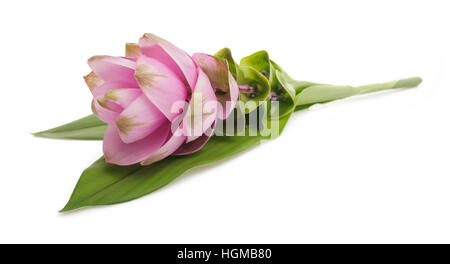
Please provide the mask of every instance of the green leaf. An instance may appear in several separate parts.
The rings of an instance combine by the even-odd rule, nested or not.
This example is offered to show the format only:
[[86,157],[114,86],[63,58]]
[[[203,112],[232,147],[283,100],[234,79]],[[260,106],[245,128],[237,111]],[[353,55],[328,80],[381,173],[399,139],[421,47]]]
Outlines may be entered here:
[[262,122],[262,125],[263,131],[260,131],[262,134],[265,130],[267,134],[267,130],[269,135],[265,136],[265,139],[274,139],[280,136],[292,114],[294,111],[290,111],[286,113],[282,116],[279,115],[279,113],[273,113],[270,108],[270,102],[271,101],[267,102],[268,106],[266,110],[265,108],[265,104],[259,107],[264,111]]
[[267,78],[271,87],[271,88],[275,88],[277,84],[275,76],[274,69],[271,64],[269,57],[269,53],[268,55],[267,51],[262,50],[264,51],[259,51],[241,59],[240,64],[242,66],[246,66],[251,67],[253,68],[259,72]]
[[236,79],[237,75],[237,66],[232,56],[231,50],[228,48],[223,48],[214,55],[216,57],[218,57],[224,59],[228,62],[228,66],[231,73],[234,78]]
[[279,96],[278,103],[279,101],[279,116],[282,117],[292,112],[295,108],[296,104],[295,100],[296,94],[294,87],[288,81],[288,77],[286,73],[278,70],[275,70],[277,82],[276,94]]
[[[245,108],[245,113],[248,113],[254,110],[267,99],[270,93],[270,86],[266,77],[259,73],[258,71],[251,67],[244,66],[240,66],[238,69],[239,71],[237,75],[238,76],[237,83],[241,86],[246,85],[254,89],[250,91],[245,91],[241,89],[239,96],[239,99],[247,105],[245,106],[249,106]],[[254,104],[247,104],[250,102],[254,102]]]
[[39,137],[59,139],[66,139],[89,140],[102,140],[107,126],[108,125],[99,119],[94,115],[90,115],[85,117],[61,126],[47,130],[35,133],[32,135]]
[[164,186],[186,171],[192,168],[221,160],[238,153],[258,143],[262,138],[258,136],[254,137],[241,137],[237,136],[227,137],[216,137],[212,138],[201,150],[193,154],[185,156],[171,156],[161,161],[146,167],[138,165],[126,166],[124,167],[105,163],[104,158],[97,160],[94,164],[84,171],[79,180],[68,203],[61,211],[62,212],[71,210],[86,206],[103,205],[119,203],[135,199],[152,192]]
[[315,104],[308,104],[306,105],[297,105],[294,110],[294,112],[295,112],[307,109],[313,105]]
[[295,91],[296,94],[300,93],[304,89],[314,85],[319,85],[316,83],[305,81],[299,81],[295,80],[289,75],[276,63],[272,60],[270,60],[271,64],[275,70],[281,72],[285,83],[292,87]]
[[[141,197],[154,191],[166,185],[185,172],[193,168],[222,160],[257,145],[263,139],[269,139],[262,136],[250,136],[245,136],[213,136],[205,146],[199,152],[184,156],[172,156],[148,166],[133,165],[129,166],[119,166],[106,163],[103,157],[98,160],[83,172],[68,202],[61,212],[69,211],[83,207],[90,206],[116,204],[132,200]],[[278,125],[281,133],[287,123],[289,116],[279,120]]]
[[[300,82],[293,79],[277,64],[269,58],[269,54],[265,51],[259,51],[249,56],[245,57],[240,61],[240,65],[253,68],[267,78],[271,88],[270,94],[277,97],[276,101],[278,102],[279,112],[279,116],[282,117],[290,114],[296,107],[296,94],[300,92],[304,89],[315,84],[308,82]],[[272,104],[269,99],[268,106],[269,112]]]

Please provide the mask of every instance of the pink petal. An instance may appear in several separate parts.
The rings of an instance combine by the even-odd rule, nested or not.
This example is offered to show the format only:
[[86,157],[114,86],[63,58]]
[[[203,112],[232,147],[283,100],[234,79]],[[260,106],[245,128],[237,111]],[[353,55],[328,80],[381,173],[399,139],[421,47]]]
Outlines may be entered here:
[[226,119],[231,112],[234,108],[238,97],[238,88],[237,84],[235,80],[229,71],[227,62],[224,60],[216,57],[201,53],[197,53],[193,55],[193,59],[199,64],[208,77],[215,92],[218,101],[222,107],[220,112],[217,117],[221,119]]
[[184,144],[173,153],[173,155],[178,155],[176,156],[182,155],[186,155],[191,154],[201,149],[209,140],[213,133],[215,126],[215,122],[211,127],[209,133],[206,133],[199,137],[193,141]]
[[167,120],[165,117],[157,108],[145,95],[141,95],[130,104],[116,119],[115,123],[119,131],[120,137],[124,143],[131,143],[144,138],[156,130]]
[[230,102],[229,105],[225,106],[228,108],[222,108],[226,110],[220,118],[224,120],[229,116],[234,109],[238,100],[239,92],[239,90],[237,82],[232,75],[231,72],[228,72],[230,98]]
[[115,89],[119,89],[123,88],[132,89],[139,91],[140,90],[139,87],[135,88],[136,87],[129,87],[129,84],[125,82],[115,81],[117,82],[108,82],[104,83],[97,87],[92,90],[92,93],[94,97],[99,96],[103,97],[108,91]]
[[[177,104],[179,102],[185,103],[187,95],[187,88],[176,74],[164,64],[152,58],[149,58],[145,56],[140,56],[137,62],[135,77],[144,93],[161,111],[169,120],[172,120],[181,113],[183,104]],[[177,105],[178,107],[174,108]]]
[[99,105],[104,108],[117,113],[121,113],[122,112],[124,108],[118,104],[112,101],[108,100],[105,98],[96,97],[96,100]]
[[124,109],[127,107],[136,99],[141,95],[142,95],[142,91],[140,89],[130,88],[121,88],[117,89],[112,89],[107,91],[104,95],[104,99],[110,102],[114,103],[118,105]]
[[202,135],[204,131],[211,127],[212,123],[217,119],[217,99],[212,88],[209,80],[205,73],[199,68],[199,76],[186,113],[183,119],[182,125],[186,136],[188,136],[187,142],[193,141]]
[[134,78],[135,67],[136,63],[129,59],[121,57],[105,56],[94,56],[89,59],[88,63],[91,68],[93,72],[106,82],[114,82],[119,81],[127,83],[129,87],[138,87],[135,79]]
[[139,45],[134,43],[126,43],[125,56],[128,58],[136,60],[140,55],[141,54]]
[[91,107],[94,114],[98,117],[103,121],[109,124],[114,123],[118,116],[119,116],[120,112],[114,111],[113,109],[109,109],[104,107],[100,104],[98,100],[103,98],[101,97],[94,97],[92,101]]
[[104,83],[104,81],[97,75],[93,72],[91,71],[89,74],[83,77],[87,85],[91,91],[91,92],[98,87]]
[[143,161],[140,164],[145,166],[161,160],[167,157],[177,150],[184,143],[186,139],[186,137],[180,134],[181,135],[172,135],[168,141],[158,150],[152,154],[147,158]]
[[109,125],[105,133],[103,144],[103,149],[106,162],[119,165],[131,165],[142,161],[162,146],[166,140],[170,129],[170,123],[167,121],[160,126],[154,132],[143,139],[126,145],[120,138],[118,128],[113,124]]
[[186,80],[192,90],[195,85],[197,78],[197,73],[196,66],[191,57],[183,51],[171,43],[155,35],[149,33],[145,33],[141,38],[139,42],[140,47],[142,54],[155,59],[166,65],[170,68],[182,78],[182,80]]
[[[96,116],[105,122],[110,123],[114,122],[116,119],[126,106],[121,104],[125,103],[121,100],[118,102],[111,101],[104,97],[109,91],[120,89],[127,86],[126,84],[119,82],[107,82],[97,87],[92,91],[94,98],[92,102],[92,110]],[[131,90],[127,93],[142,93],[140,89],[134,88],[125,88],[125,90]]]

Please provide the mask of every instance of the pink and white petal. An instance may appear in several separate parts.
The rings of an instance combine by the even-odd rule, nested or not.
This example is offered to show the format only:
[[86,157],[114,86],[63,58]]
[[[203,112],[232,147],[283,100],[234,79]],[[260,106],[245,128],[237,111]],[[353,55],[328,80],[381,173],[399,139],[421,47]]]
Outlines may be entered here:
[[98,87],[104,83],[104,81],[97,75],[92,71],[89,74],[83,77],[87,85],[91,91],[91,92]]
[[125,56],[128,58],[136,60],[140,55],[141,54],[139,44],[133,43],[126,43]]
[[107,91],[104,95],[104,99],[108,101],[116,104],[122,107],[122,108],[126,108],[136,99],[140,96],[142,95],[142,93],[141,89],[129,88],[121,88],[117,89],[112,89]]
[[205,135],[202,135],[202,136],[193,141],[184,144],[172,154],[176,156],[186,155],[194,153],[202,148],[207,142],[211,138]]
[[146,166],[161,160],[169,156],[173,153],[185,142],[186,138],[186,137],[180,134],[175,134],[170,137],[170,138],[163,146],[143,161],[142,160],[141,165]]
[[115,123],[118,128],[121,140],[125,143],[131,143],[144,138],[156,130],[167,120],[163,114],[158,109],[146,96],[142,94],[129,105],[117,118]]
[[92,101],[91,107],[94,114],[98,117],[103,121],[109,124],[110,124],[114,123],[117,118],[120,114],[120,112],[117,112],[107,108],[102,107],[99,103],[98,101],[99,97],[94,97],[94,99]]
[[103,97],[102,98],[98,97],[97,99],[97,103],[102,107],[109,110],[120,114],[123,110],[124,108],[118,104]]
[[153,34],[147,33],[142,36],[139,42],[141,52],[145,55],[152,58],[156,59],[161,62],[165,64],[181,77],[185,77],[181,80],[186,80],[188,84],[192,91],[197,79],[197,68],[193,60],[188,54],[171,43]]
[[217,118],[217,100],[209,80],[205,73],[199,68],[199,76],[185,116],[184,115],[182,126],[185,134],[188,138],[186,142],[190,142],[202,136],[203,132],[207,130]]
[[127,83],[131,87],[138,87],[134,75],[136,65],[135,61],[125,58],[121,57],[105,56],[92,56],[88,61],[88,63],[91,68],[93,72],[106,82],[112,82],[119,81]]
[[226,105],[225,111],[223,111],[223,114],[220,118],[223,120],[225,120],[232,112],[236,106],[237,100],[238,102],[239,90],[238,85],[236,80],[234,78],[230,72],[228,73],[229,77],[229,84],[230,98],[230,102],[227,104]]
[[208,131],[204,134],[193,141],[185,143],[172,154],[178,156],[191,154],[195,152],[200,150],[209,140],[212,135],[215,128],[215,122]]
[[140,56],[137,61],[137,65],[135,77],[145,95],[147,96],[149,100],[153,102],[169,120],[173,120],[174,117],[181,113],[183,104],[180,105],[178,102],[185,102],[187,95],[187,88],[178,76],[168,67],[155,59],[144,56]]
[[227,61],[216,57],[201,53],[197,53],[193,55],[193,59],[197,62],[208,77],[216,95],[217,99],[221,106],[220,112],[218,118],[222,119],[226,119],[231,112],[234,108],[238,97],[238,87],[236,82],[229,71]]
[[139,87],[129,87],[129,84],[125,82],[116,81],[114,82],[106,82],[95,88],[92,91],[93,96],[96,97],[100,96],[102,97],[109,91],[115,89],[125,88],[130,89],[140,90]]
[[164,144],[170,131],[170,123],[167,121],[160,126],[154,132],[143,139],[129,144],[124,143],[121,139],[118,128],[113,124],[109,125],[105,133],[103,144],[103,150],[106,162],[124,166],[139,163],[156,151]]

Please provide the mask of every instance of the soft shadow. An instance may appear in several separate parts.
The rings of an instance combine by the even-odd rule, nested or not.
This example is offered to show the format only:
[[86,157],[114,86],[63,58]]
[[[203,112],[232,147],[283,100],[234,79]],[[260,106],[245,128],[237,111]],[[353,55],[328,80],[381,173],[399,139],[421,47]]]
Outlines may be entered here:
[[183,182],[188,179],[187,178],[191,177],[195,174],[200,174],[212,168],[212,167],[216,168],[220,168],[220,166],[223,166],[232,160],[244,155],[261,144],[266,141],[261,141],[260,143],[246,149],[230,157],[228,157],[222,160],[214,162],[204,165],[198,166],[194,168],[190,169],[178,177],[176,178],[166,186],[155,191],[156,192],[164,188],[165,189],[170,189],[171,187],[181,183],[182,182]]

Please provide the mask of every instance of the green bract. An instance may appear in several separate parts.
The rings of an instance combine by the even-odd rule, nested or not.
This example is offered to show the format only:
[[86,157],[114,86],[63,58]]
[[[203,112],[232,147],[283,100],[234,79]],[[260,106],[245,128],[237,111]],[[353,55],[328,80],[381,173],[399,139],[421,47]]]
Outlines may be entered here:
[[248,113],[254,110],[263,102],[269,97],[270,91],[270,86],[268,80],[263,75],[253,68],[245,66],[240,66],[238,69],[237,82],[240,87],[245,86],[249,87],[249,91],[241,90],[239,95],[239,99],[246,104],[245,113]]
[[247,66],[251,67],[255,69],[267,78],[271,87],[271,88],[275,88],[277,84],[276,78],[274,74],[274,70],[271,64],[268,53],[265,51],[260,51],[248,56],[241,59],[240,64],[242,66]]
[[228,48],[223,48],[214,55],[215,56],[227,60],[229,69],[234,78],[236,79],[237,70],[237,66],[232,56],[231,50]]
[[294,80],[274,62],[269,58],[269,54],[265,51],[260,51],[243,58],[239,64],[242,66],[252,67],[266,77],[270,85],[270,91],[268,99],[268,107],[270,112],[271,101],[274,99],[279,103],[279,116],[282,117],[291,113],[295,108],[296,102],[295,104],[296,89],[299,90],[313,84],[308,82],[299,82]]
[[275,73],[277,81],[277,85],[275,93],[279,96],[279,108],[280,116],[283,116],[290,113],[294,110],[295,106],[295,89],[292,84],[288,80],[288,75],[284,72],[277,70],[276,69]]

